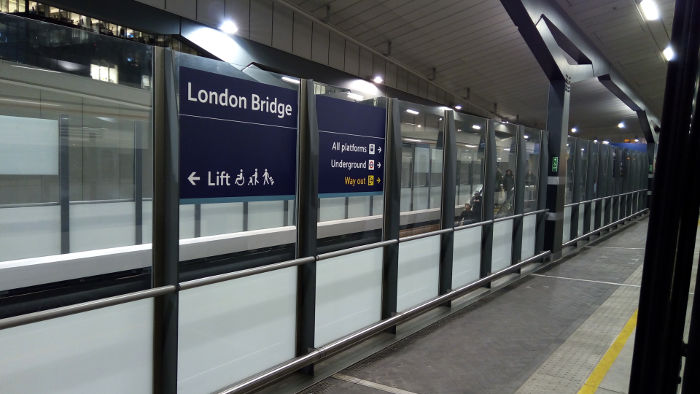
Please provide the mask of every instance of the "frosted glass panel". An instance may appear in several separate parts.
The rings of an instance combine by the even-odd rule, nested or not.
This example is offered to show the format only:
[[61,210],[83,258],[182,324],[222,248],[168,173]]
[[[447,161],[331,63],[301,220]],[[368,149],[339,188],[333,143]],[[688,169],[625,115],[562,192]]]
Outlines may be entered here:
[[190,238],[194,238],[195,232],[195,206],[190,204],[186,205],[180,205],[179,210],[180,217],[179,226],[179,232],[180,230],[179,238],[182,239]]
[[58,175],[58,121],[50,119],[39,119],[0,115],[0,156],[0,174],[7,175]]
[[601,213],[601,226],[605,225],[606,220],[607,216],[606,213],[606,209],[607,199],[603,199],[602,201],[601,199],[602,204]]
[[352,218],[359,217],[370,216],[370,200],[373,196],[359,196],[355,197],[348,197],[348,217]]
[[398,293],[397,308],[399,312],[428,300],[438,295],[440,241],[440,235],[424,238],[399,244],[398,279]]
[[381,316],[382,275],[383,247],[317,262],[316,315],[315,346],[320,346],[380,320]]
[[402,187],[401,192],[400,210],[401,212],[410,211],[411,209],[411,192],[412,192],[411,188],[403,188]]
[[378,195],[380,196],[373,196],[373,215],[378,215],[383,214],[383,208],[384,200],[383,195]]
[[201,287],[180,292],[178,366],[178,393],[206,393],[211,392],[294,357],[295,338],[297,266]]
[[70,251],[74,252],[130,245],[135,244],[135,202],[119,202],[117,203],[105,203],[71,204],[70,209]]
[[319,221],[327,221],[344,219],[346,215],[345,197],[334,197],[330,198],[320,198],[320,214]]
[[454,233],[453,271],[452,276],[452,288],[454,289],[472,282],[480,278],[481,244],[482,226],[461,230]]
[[147,299],[2,330],[0,336],[0,390],[3,394],[20,393],[151,393],[152,388],[153,336],[153,299]]
[[490,271],[494,272],[498,271],[511,265],[512,251],[512,241],[513,219],[509,219],[494,223],[493,228],[492,270]]
[[430,192],[430,208],[440,208],[441,206],[441,187],[437,186],[432,186]]
[[524,260],[535,255],[536,228],[537,218],[537,214],[530,215],[524,216],[523,220],[523,224],[521,256],[521,260]]
[[590,216],[590,229],[591,231],[595,229],[595,211],[598,203],[597,201],[591,203]]
[[201,204],[201,236],[224,234],[243,231],[243,203],[222,203],[218,204]]
[[60,206],[50,206],[25,207],[13,208],[0,208],[0,261],[59,254],[61,238],[60,233]]
[[571,217],[571,213],[572,207],[568,206],[564,208],[563,230],[562,241],[563,243],[567,242],[571,239],[570,235]]
[[579,217],[577,225],[578,227],[577,236],[581,236],[584,235],[584,231],[583,233],[584,227],[585,209],[584,205],[586,204],[579,204],[578,208],[579,212],[578,218]]
[[152,200],[143,200],[142,203],[142,243],[152,243]]
[[413,189],[413,210],[419,210],[428,208],[428,199],[429,187],[418,187]]
[[285,201],[261,201],[257,202],[248,202],[248,230],[255,230],[259,229],[280,227],[284,226],[284,211]]

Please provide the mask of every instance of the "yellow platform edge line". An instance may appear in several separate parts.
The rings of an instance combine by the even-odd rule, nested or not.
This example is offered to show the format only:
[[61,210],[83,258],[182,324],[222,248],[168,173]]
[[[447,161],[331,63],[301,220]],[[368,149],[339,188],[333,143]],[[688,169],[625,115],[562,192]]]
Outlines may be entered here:
[[596,392],[599,386],[622,350],[631,334],[633,333],[636,327],[638,309],[635,311],[625,325],[612,344],[591,373],[586,381],[577,394],[592,394]]

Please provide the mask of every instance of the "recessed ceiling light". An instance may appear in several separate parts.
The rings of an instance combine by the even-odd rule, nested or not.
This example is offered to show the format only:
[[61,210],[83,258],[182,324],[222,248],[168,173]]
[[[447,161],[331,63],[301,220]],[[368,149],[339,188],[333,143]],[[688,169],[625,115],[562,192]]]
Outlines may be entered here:
[[634,141],[635,143],[639,143],[640,140],[637,138],[635,138]]
[[624,121],[622,121],[618,123],[617,126],[618,128],[623,129],[627,126],[625,125]]
[[571,130],[572,133],[576,133],[578,131],[576,127],[572,127]]
[[384,81],[382,76],[380,75],[375,75],[372,80],[375,84],[382,84],[383,82]]
[[610,141],[608,140],[604,140],[602,143],[606,145],[610,144]]
[[480,130],[481,128],[481,126],[477,124],[473,124],[475,125],[472,125],[472,128],[476,130]]
[[415,110],[408,108],[410,109],[406,109],[406,112],[413,115],[418,115],[419,113],[420,112]]
[[524,139],[529,139],[529,136],[528,135],[524,135]]
[[219,29],[223,32],[227,34],[235,34],[238,30],[238,28],[236,24],[231,20],[226,19],[228,20],[225,20],[220,24]]
[[640,5],[643,14],[646,20],[656,20],[660,18],[660,14],[658,6],[654,0],[642,0],[639,5]]
[[461,110],[462,108],[462,106],[458,104],[459,105],[455,105],[454,108],[457,110]]
[[662,53],[664,57],[667,61],[670,61],[674,59],[675,57],[675,53],[672,47],[669,42],[669,45],[664,49]]
[[423,126],[419,124],[418,123],[417,127],[420,128]]

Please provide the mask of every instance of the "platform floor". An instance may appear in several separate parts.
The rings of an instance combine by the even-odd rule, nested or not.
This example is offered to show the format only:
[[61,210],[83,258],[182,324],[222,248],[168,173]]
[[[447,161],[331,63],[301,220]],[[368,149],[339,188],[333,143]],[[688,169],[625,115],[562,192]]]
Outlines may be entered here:
[[586,246],[577,254],[482,298],[463,309],[403,339],[306,389],[304,393],[574,393],[580,392],[625,393],[627,388],[634,336],[633,330],[638,300],[648,219],[643,219],[614,235],[591,246]]

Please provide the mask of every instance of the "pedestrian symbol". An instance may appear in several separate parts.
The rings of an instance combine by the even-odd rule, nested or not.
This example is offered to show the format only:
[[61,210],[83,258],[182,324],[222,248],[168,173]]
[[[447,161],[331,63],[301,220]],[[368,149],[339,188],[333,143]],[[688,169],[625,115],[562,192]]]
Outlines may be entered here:
[[274,185],[274,180],[269,174],[268,170],[266,169],[265,168],[263,175],[263,185]]
[[253,175],[249,177],[249,180],[248,185],[255,185],[259,184],[258,177],[258,169],[256,168]]

